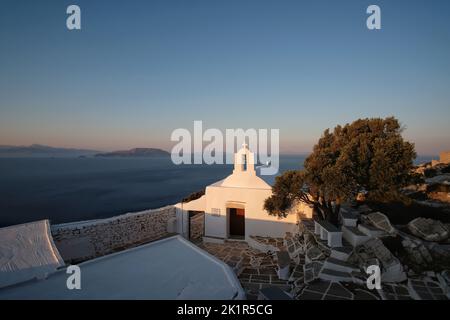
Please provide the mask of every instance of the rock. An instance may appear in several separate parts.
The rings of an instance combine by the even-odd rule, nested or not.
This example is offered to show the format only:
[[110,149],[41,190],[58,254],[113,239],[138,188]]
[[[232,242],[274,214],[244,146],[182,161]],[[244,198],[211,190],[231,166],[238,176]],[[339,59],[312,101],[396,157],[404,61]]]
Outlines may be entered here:
[[434,264],[437,268],[444,269],[449,269],[450,271],[450,245],[441,245],[436,243],[432,243],[434,244],[427,247],[433,259],[433,266]]
[[419,175],[424,175],[424,174],[426,167],[422,165],[422,166],[417,167],[414,171],[414,173],[421,174]]
[[380,212],[373,212],[375,213],[371,213],[366,216],[367,220],[374,226],[391,234],[397,233],[395,229],[391,224],[387,216]]
[[417,191],[420,192],[426,192],[427,190],[427,184],[421,184],[417,186],[419,187],[418,188]]
[[422,270],[430,265],[433,261],[431,254],[428,250],[420,241],[416,241],[412,239],[406,239],[406,238],[402,240],[402,244],[408,256],[408,265],[415,270]]
[[444,224],[437,220],[423,218],[419,217],[409,222],[407,226],[410,232],[414,235],[418,237],[427,241],[431,241],[438,242],[446,240],[449,236],[449,232]]
[[408,192],[417,192],[418,190],[419,185],[417,184],[412,184],[410,185],[409,185],[403,188],[402,190]]
[[424,171],[424,177],[427,178],[431,178],[435,177],[438,173],[438,171],[430,165],[431,166],[427,166],[427,167]]
[[426,184],[430,185],[433,184],[450,184],[450,174],[446,173],[446,174],[439,175],[425,179]]
[[357,195],[356,200],[362,202],[364,202],[366,199],[366,193],[360,192]]
[[358,264],[363,271],[370,263],[380,265],[382,270],[382,282],[401,282],[406,279],[406,275],[400,262],[386,247],[380,239],[376,238],[372,238],[356,248],[347,262]]

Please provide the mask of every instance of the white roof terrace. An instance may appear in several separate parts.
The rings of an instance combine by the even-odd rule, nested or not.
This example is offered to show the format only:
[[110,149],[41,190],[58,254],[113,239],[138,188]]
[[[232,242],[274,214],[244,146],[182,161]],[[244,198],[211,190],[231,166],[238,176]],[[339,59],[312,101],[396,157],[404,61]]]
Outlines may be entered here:
[[245,294],[236,276],[229,266],[178,235],[134,248],[95,259],[79,264],[81,271],[81,290],[73,289],[69,290],[65,284],[70,274],[66,274],[66,268],[51,275],[46,280],[35,280],[0,289],[0,299],[126,299],[216,299],[225,300],[245,298]]

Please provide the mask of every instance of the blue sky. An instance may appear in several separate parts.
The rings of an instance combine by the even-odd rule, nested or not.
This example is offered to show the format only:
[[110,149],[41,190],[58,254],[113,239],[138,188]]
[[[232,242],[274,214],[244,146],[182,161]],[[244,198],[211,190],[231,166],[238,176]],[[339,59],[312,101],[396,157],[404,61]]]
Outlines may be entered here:
[[[450,1],[370,1],[358,0],[302,1],[196,0],[134,1],[64,0],[44,1],[2,0],[0,18],[0,144],[29,144],[33,143],[107,150],[147,146],[171,149],[170,134],[176,128],[192,129],[194,120],[203,120],[205,128],[280,128],[281,150],[285,152],[308,152],[325,129],[363,117],[397,116],[405,127],[405,137],[415,143],[420,154],[435,154],[450,147]],[[71,4],[79,5],[82,12],[82,31],[69,31],[66,27],[66,7]],[[366,28],[366,8],[371,4],[380,5],[382,15],[382,30],[371,31]]]

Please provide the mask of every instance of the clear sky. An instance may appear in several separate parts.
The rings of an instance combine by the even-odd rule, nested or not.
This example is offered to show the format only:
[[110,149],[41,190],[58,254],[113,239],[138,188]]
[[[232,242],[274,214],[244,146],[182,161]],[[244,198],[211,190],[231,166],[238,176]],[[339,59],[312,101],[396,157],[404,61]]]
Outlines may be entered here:
[[[281,0],[185,0],[137,1],[61,0],[47,1],[2,0],[0,4],[0,144],[16,145],[36,143],[58,146],[91,148],[105,150],[152,146],[171,149],[170,134],[176,128],[192,129],[194,120],[202,120],[206,128],[280,128],[281,150],[285,152],[308,152],[325,128],[352,121],[360,117],[397,116],[406,128],[404,136],[414,142],[419,154],[435,154],[450,147],[450,1],[374,0],[285,1]],[[80,5],[82,13],[82,31],[69,31],[66,27],[66,7],[71,4]],[[371,4],[380,5],[382,15],[382,30],[371,31],[366,28],[366,8]]]

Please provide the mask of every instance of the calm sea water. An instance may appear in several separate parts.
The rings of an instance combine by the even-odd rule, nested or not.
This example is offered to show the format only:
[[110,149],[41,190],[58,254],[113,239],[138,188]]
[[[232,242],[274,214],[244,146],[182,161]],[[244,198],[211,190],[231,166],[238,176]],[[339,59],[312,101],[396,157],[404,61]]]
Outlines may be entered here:
[[[173,165],[169,158],[142,159],[138,158],[0,158],[0,227],[48,218],[53,223],[59,223],[108,217],[123,213],[158,207],[179,202],[183,197],[225,177],[233,171],[231,165]],[[290,169],[300,169],[306,156],[285,156],[280,157],[280,172]],[[271,185],[275,176],[262,176]],[[428,161],[430,157],[421,157],[418,162]]]
[[[155,208],[178,202],[184,197],[214,182],[223,179],[232,172],[232,165],[174,165],[169,158],[0,158],[0,226],[4,226],[48,218],[54,223],[59,223],[108,217],[118,214],[150,208]],[[304,156],[283,156],[280,160],[280,171],[299,168],[304,161]],[[270,183],[274,181],[274,176],[265,176],[265,180]]]

